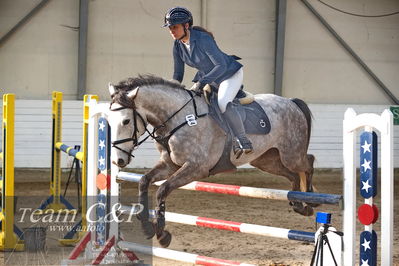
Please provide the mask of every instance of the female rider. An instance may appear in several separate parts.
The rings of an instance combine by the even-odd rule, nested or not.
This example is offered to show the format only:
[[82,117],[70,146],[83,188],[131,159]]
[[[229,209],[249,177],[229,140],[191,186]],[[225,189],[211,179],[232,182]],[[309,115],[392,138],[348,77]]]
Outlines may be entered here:
[[203,28],[196,26],[193,27],[193,18],[191,13],[188,9],[181,7],[174,7],[165,14],[164,23],[164,27],[169,27],[170,33],[175,41],[173,49],[174,65],[174,70],[173,79],[182,82],[184,74],[184,63],[198,70],[193,80],[194,84],[191,90],[200,91],[207,84],[212,85],[218,89],[218,105],[225,119],[228,123],[239,143],[239,149],[235,151],[237,158],[243,153],[251,153],[253,149],[250,141],[246,136],[242,120],[232,101],[233,101],[243,83],[243,74],[242,65],[236,61],[234,56],[227,55],[220,50],[215,41],[212,34]]

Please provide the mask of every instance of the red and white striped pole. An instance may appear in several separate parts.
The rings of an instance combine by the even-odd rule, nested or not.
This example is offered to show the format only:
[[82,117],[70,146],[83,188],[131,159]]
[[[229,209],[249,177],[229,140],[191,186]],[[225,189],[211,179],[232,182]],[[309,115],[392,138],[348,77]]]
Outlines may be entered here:
[[[339,204],[342,199],[342,195],[307,192],[293,191],[251,187],[231,185],[212,183],[195,181],[191,183],[181,187],[179,189],[195,191],[199,191],[215,193],[232,195],[255,198],[279,200],[292,201],[300,201],[309,203],[324,204]],[[119,172],[117,178],[118,181],[134,182],[138,183],[143,175],[134,173],[123,172]],[[155,186],[160,186],[164,181],[154,182]]]
[[119,241],[118,245],[122,250],[129,251],[137,252],[143,254],[150,255],[162,258],[178,261],[190,263],[199,265],[216,266],[254,266],[253,264],[249,264],[220,259],[210,257],[202,256],[195,254],[177,251],[163,248],[146,246],[135,243],[128,242],[124,241]]
[[[314,243],[315,237],[315,233],[274,227],[252,224],[229,221],[204,217],[194,216],[189,215],[170,212],[166,212],[165,217],[166,221],[170,222],[183,224],[217,229],[244,233],[263,236],[281,238],[285,239],[309,242]],[[120,210],[122,214],[129,215],[136,212],[134,208],[127,206],[122,206]],[[153,219],[155,216],[155,211],[151,209],[150,215]]]

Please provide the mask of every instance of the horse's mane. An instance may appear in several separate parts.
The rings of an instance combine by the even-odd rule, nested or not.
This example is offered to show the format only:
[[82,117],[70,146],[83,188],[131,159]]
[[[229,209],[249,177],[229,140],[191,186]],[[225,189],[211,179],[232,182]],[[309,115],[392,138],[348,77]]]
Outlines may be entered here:
[[117,85],[114,85],[115,91],[113,98],[112,103],[117,103],[125,107],[132,107],[132,101],[126,96],[130,91],[138,87],[150,86],[161,85],[167,89],[168,88],[176,89],[185,90],[185,86],[173,81],[169,81],[157,76],[149,74],[144,75],[140,75],[136,77],[128,78],[119,82]]

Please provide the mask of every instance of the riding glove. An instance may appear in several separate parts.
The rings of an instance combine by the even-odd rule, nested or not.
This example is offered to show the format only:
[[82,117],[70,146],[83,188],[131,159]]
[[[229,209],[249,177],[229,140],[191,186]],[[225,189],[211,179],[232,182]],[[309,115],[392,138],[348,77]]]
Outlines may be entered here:
[[203,84],[199,82],[195,82],[197,83],[194,83],[190,90],[194,91],[197,95],[201,95],[203,93],[203,89],[206,84]]

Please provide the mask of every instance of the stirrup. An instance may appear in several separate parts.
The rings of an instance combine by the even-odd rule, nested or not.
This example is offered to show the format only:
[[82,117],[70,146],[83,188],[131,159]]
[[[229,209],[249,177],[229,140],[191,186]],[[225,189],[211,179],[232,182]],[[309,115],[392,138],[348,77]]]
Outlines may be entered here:
[[244,154],[249,154],[253,153],[253,149],[244,149],[237,147],[238,148],[233,149],[234,154],[236,157],[236,159],[238,159]]
[[233,150],[234,154],[237,160],[238,159],[242,156],[243,152],[244,153],[243,149],[239,148],[241,147],[235,146],[234,145]]
[[246,154],[250,154],[253,153],[253,148],[246,148],[244,150],[243,148],[243,152]]
[[235,145],[234,144],[233,151],[236,157],[236,159],[239,159],[242,155],[243,154],[249,154],[253,153],[253,149],[252,144],[248,141],[243,145],[247,147],[243,147],[243,146],[238,138],[236,139],[239,146]]

